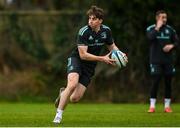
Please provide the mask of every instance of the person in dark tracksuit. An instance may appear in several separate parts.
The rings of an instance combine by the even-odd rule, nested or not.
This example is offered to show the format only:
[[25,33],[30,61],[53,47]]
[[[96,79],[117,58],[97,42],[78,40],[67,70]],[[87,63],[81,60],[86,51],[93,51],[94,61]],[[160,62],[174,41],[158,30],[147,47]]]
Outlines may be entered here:
[[147,37],[150,43],[150,67],[152,78],[152,83],[153,83],[150,94],[150,107],[148,111],[149,112],[151,113],[155,112],[155,107],[158,89],[159,83],[160,83],[160,79],[163,77],[165,81],[165,95],[164,104],[165,102],[164,108],[164,112],[168,112],[166,113],[172,112],[172,110],[170,106],[171,98],[171,86],[172,78],[175,73],[175,69],[173,65],[173,52],[174,50],[178,45],[179,40],[175,30],[170,26],[167,23],[167,14],[164,10],[160,10],[156,12],[156,24],[150,25],[152,26],[147,27],[146,31],[147,33]]
[[[114,42],[113,37],[112,39],[111,29],[107,26],[102,24],[104,15],[104,13],[103,9],[97,7],[97,6],[93,6],[87,11],[88,19],[88,25],[85,26],[80,29],[78,33],[77,45],[75,49],[73,50],[68,59],[67,70],[67,84],[66,88],[62,91],[61,90],[55,103],[56,109],[57,107],[57,112],[55,117],[53,121],[55,123],[60,123],[62,119],[63,112],[68,103],[69,99],[72,102],[78,102],[83,96],[95,72],[95,68],[97,64],[98,60],[100,62],[105,62],[103,63],[114,65],[115,60],[114,60],[109,57],[112,50],[118,50],[118,48]],[[107,55],[100,55],[101,49],[105,46],[108,48],[109,52]]]

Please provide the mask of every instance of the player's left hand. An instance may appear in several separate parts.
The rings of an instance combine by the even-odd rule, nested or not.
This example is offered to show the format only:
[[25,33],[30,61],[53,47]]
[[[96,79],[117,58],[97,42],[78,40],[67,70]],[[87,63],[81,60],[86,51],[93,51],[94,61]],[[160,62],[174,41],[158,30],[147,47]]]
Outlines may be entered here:
[[171,50],[172,48],[173,50],[174,45],[172,44],[168,44],[164,46],[163,49],[164,52],[170,52]]
[[126,62],[127,64],[128,62],[128,58],[126,54],[124,53],[123,52],[123,56]]
[[112,59],[109,57],[111,53],[111,52],[107,54],[108,55],[102,56],[103,63],[104,61],[106,64],[110,64],[114,66],[115,66],[115,63],[113,63],[117,60]]

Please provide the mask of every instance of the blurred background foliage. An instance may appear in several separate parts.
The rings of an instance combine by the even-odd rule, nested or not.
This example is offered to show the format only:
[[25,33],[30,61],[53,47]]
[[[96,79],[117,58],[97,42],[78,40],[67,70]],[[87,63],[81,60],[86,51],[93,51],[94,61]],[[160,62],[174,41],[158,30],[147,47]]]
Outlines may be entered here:
[[[151,82],[149,72],[149,62],[148,64],[149,46],[146,37],[145,31],[147,26],[155,23],[154,15],[157,10],[162,9],[166,10],[168,13],[168,23],[176,29],[178,34],[180,33],[180,16],[178,15],[180,12],[180,1],[176,0],[172,1],[166,0],[133,0],[129,1],[125,0],[113,0],[109,1],[99,0],[89,0],[87,1],[81,0],[14,0],[0,0],[0,101],[25,101],[52,102],[58,93],[59,88],[66,85],[66,71],[67,57],[76,45],[76,34],[81,27],[87,24],[86,10],[90,8],[91,5],[96,5],[105,9],[106,13],[104,24],[108,25],[112,30],[113,36],[117,45],[122,51],[126,52],[129,58],[129,62],[126,68],[119,70],[101,63],[98,64],[95,76],[89,87],[89,88],[83,99],[84,102],[111,102],[115,103],[124,102],[147,102],[149,97],[149,91],[151,86]],[[177,69],[177,73],[173,83],[173,101],[176,102],[180,101],[179,89],[180,79],[179,63],[180,57],[179,49],[177,49],[175,63]],[[162,99],[164,94],[163,80],[160,86],[160,92],[158,96]],[[103,49],[102,54],[107,53],[106,49]]]

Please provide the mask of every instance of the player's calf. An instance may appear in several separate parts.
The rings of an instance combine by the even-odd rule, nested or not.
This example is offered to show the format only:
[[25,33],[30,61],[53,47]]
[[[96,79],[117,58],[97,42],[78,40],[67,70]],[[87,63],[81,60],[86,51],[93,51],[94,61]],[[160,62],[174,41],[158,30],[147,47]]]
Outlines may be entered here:
[[72,103],[76,103],[82,98],[79,96],[75,96],[71,95],[70,100]]
[[63,88],[60,88],[58,96],[56,99],[54,105],[55,103],[55,108],[59,108],[58,107],[60,100],[62,92],[65,90],[65,87],[61,87]]

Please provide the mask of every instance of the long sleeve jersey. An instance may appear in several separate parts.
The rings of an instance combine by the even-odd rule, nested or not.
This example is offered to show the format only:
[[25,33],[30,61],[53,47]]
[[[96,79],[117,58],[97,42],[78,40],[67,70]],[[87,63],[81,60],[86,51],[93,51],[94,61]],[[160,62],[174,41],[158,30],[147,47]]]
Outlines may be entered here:
[[163,25],[160,29],[159,31],[155,30],[155,24],[150,26],[146,28],[147,36],[147,37],[150,43],[150,63],[155,64],[163,64],[172,63],[173,61],[173,57],[172,50],[169,52],[165,52],[163,51],[163,47],[168,44],[173,44],[174,46],[174,48],[173,49],[177,47],[179,42],[179,39],[176,33],[176,32],[171,26],[167,25]]

